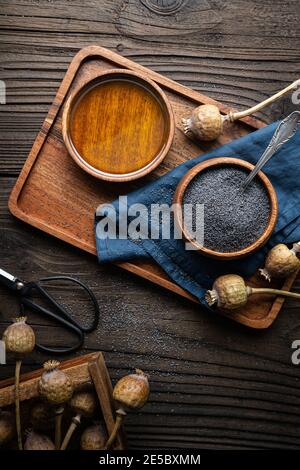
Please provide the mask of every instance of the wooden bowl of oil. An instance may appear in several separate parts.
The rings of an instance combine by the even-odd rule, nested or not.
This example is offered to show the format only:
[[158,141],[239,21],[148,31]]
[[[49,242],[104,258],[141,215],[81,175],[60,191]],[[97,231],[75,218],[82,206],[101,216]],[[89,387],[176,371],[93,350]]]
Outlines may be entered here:
[[170,148],[174,134],[174,119],[171,107],[165,95],[157,84],[138,73],[121,69],[112,69],[101,74],[87,83],[68,99],[64,109],[62,123],[63,138],[69,154],[82,169],[100,179],[121,182],[133,180],[143,176],[150,172],[162,162]]

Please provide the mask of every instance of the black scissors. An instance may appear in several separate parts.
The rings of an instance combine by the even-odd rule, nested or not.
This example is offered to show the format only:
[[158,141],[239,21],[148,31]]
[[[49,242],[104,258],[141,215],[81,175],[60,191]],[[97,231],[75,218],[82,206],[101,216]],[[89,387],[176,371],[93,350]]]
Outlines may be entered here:
[[[68,276],[54,276],[43,278],[35,282],[25,282],[5,271],[0,268],[0,284],[7,287],[19,297],[22,315],[26,307],[45,316],[52,318],[78,336],[78,341],[74,346],[58,348],[54,348],[37,344],[36,347],[41,351],[52,354],[66,354],[79,350],[83,344],[85,334],[93,331],[98,327],[100,311],[98,302],[92,291],[83,283],[79,280]],[[81,326],[66,310],[63,305],[59,304],[47,290],[41,285],[53,281],[57,281],[73,283],[82,288],[87,295],[94,308],[94,316],[91,325],[88,327]],[[35,302],[30,298],[33,294],[38,294],[43,301],[45,305],[49,306],[51,310]]]

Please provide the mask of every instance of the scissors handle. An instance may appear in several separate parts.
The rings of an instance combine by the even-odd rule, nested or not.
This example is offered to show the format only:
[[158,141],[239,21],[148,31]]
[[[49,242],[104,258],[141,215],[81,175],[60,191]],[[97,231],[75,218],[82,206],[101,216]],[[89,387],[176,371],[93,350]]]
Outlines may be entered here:
[[43,352],[54,354],[68,354],[76,351],[80,349],[83,344],[84,340],[84,332],[73,324],[74,323],[69,322],[60,316],[52,312],[41,306],[36,304],[29,299],[25,297],[21,297],[21,308],[24,309],[24,305],[37,313],[41,313],[57,321],[65,326],[65,327],[78,336],[79,340],[75,345],[69,347],[57,348],[48,346],[44,346],[38,343],[35,345],[37,349]]
[[[85,333],[89,333],[95,330],[99,323],[100,311],[98,302],[92,290],[81,281],[75,278],[67,276],[52,276],[50,277],[42,278],[38,283],[39,287],[46,295],[49,301],[53,303],[55,307],[59,309],[63,315],[68,321],[72,323],[82,331]],[[80,324],[74,320],[62,305],[58,304],[52,296],[39,285],[39,282],[55,281],[57,280],[70,281],[80,286],[85,291],[92,303],[94,307],[95,314],[92,322],[90,326],[86,327]]]
[[[74,333],[78,336],[79,340],[76,345],[66,348],[54,348],[37,344],[37,348],[44,352],[55,354],[63,354],[77,351],[82,345],[84,341],[84,334],[95,330],[98,326],[100,313],[98,301],[92,291],[87,286],[77,279],[67,276],[52,276],[50,277],[43,278],[36,282],[31,282],[24,284],[20,292],[21,306],[26,306],[38,313],[51,318],[55,320],[67,329]],[[61,281],[68,281],[77,284],[86,292],[94,307],[94,315],[93,320],[90,326],[86,327],[78,323],[67,311],[62,305],[58,303],[55,299],[45,288],[41,286],[41,283],[49,281]],[[51,311],[44,307],[36,303],[29,298],[32,291],[37,291],[38,293],[54,311]]]

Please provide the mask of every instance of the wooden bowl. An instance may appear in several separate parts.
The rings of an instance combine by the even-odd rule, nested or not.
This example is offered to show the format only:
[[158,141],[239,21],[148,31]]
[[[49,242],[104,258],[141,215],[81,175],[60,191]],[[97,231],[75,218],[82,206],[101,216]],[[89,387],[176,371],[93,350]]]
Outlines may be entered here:
[[150,172],[162,162],[170,148],[174,134],[174,119],[171,107],[164,93],[152,80],[146,78],[139,73],[121,69],[112,69],[99,75],[84,85],[73,95],[68,100],[64,109],[62,121],[62,131],[65,144],[70,155],[81,168],[95,177],[103,180],[123,182],[139,178]]
[[257,175],[267,192],[270,203],[270,211],[268,223],[262,235],[253,243],[238,251],[232,252],[218,252],[200,245],[197,242],[188,231],[184,224],[182,206],[184,194],[188,186],[194,177],[204,170],[218,166],[237,166],[251,171],[255,165],[240,159],[227,157],[218,157],[200,163],[187,172],[181,180],[178,185],[175,192],[173,201],[175,204],[174,212],[175,220],[185,239],[198,251],[205,255],[221,260],[237,259],[252,254],[264,245],[271,235],[276,225],[278,214],[278,204],[275,190],[267,176],[261,170]]

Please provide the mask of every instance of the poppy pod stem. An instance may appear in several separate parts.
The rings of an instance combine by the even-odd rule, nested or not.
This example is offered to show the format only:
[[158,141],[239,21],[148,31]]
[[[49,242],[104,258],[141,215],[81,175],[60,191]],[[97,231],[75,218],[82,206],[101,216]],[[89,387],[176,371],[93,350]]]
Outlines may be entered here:
[[300,300],[300,294],[298,293],[288,291],[284,291],[279,289],[263,288],[253,288],[248,286],[248,295],[257,294],[269,294],[281,296],[286,297],[295,298]]
[[253,114],[258,111],[262,109],[266,106],[272,103],[281,97],[285,95],[291,91],[296,90],[300,85],[300,79],[298,79],[286,87],[275,94],[254,106],[245,110],[245,111],[229,113],[226,117],[228,120],[232,122],[236,120],[241,119],[245,117]]
[[58,450],[60,449],[61,441],[61,427],[64,408],[63,406],[60,406],[56,408],[55,413],[55,449]]
[[19,388],[20,372],[22,360],[18,360],[16,361],[15,370],[15,403],[16,425],[18,443],[18,446],[19,450],[23,450],[22,435],[21,427],[20,410],[20,403]]
[[62,444],[60,448],[60,450],[64,450],[66,449],[73,434],[76,429],[80,424],[81,420],[81,416],[82,415],[78,414],[77,415],[73,417],[71,423],[67,432],[65,436]]
[[126,413],[124,409],[122,408],[120,408],[116,410],[116,419],[114,427],[106,444],[105,449],[108,450],[110,449],[115,441],[115,440],[123,422],[126,416]]

